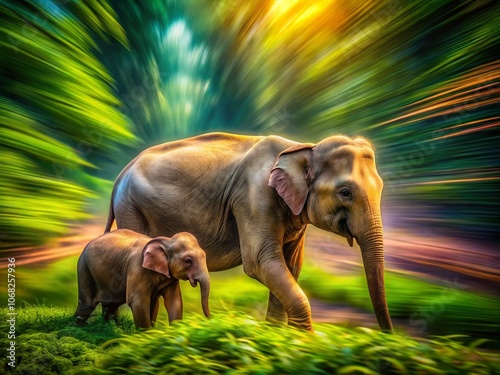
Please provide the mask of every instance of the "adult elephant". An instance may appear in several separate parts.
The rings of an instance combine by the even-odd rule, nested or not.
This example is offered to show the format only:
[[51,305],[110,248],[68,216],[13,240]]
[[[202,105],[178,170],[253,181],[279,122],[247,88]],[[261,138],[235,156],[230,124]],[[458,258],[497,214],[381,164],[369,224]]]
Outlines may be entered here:
[[345,237],[351,247],[355,238],[360,246],[372,303],[380,327],[385,331],[391,331],[392,327],[385,296],[384,280],[383,237],[380,202],[383,183],[377,172],[373,148],[366,139],[335,136],[327,138],[316,144],[300,143],[276,136],[244,136],[221,133],[210,133],[149,148],[132,160],[119,175],[114,186],[106,231],[109,231],[115,217],[118,228],[127,228],[153,237],[170,236],[183,231],[193,233],[206,252],[208,269],[212,271],[225,270],[242,264],[246,274],[264,284],[270,291],[266,320],[281,321],[288,317],[288,323],[312,331],[310,306],[306,296],[297,283],[302,263],[305,233],[308,223]]

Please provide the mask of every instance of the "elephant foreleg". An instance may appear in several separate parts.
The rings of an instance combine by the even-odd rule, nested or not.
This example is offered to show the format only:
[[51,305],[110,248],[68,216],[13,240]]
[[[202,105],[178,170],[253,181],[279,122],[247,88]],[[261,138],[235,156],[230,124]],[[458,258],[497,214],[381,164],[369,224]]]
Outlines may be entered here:
[[266,318],[267,321],[277,324],[283,323],[287,321],[287,316],[286,311],[283,305],[271,291],[269,294],[267,309]]
[[[290,272],[297,282],[302,266],[305,235],[305,232],[296,240],[284,245],[283,251],[285,262]],[[270,291],[268,302],[266,320],[275,323],[283,322],[287,320],[287,316],[285,308],[274,294]]]
[[78,265],[78,305],[75,314],[76,321],[80,324],[85,323],[98,304],[96,298],[97,286],[82,257],[79,258]]
[[139,328],[151,328],[151,322],[150,313],[151,315],[150,299],[148,298],[147,300],[141,299],[143,300],[133,300],[130,304],[131,309],[133,314],[134,324]]
[[150,291],[148,287],[144,285],[138,288],[136,286],[134,289],[135,280],[134,276],[127,279],[127,288],[126,301],[130,308],[131,308],[135,325],[139,328],[151,328],[151,315],[152,309],[151,304],[155,302],[150,295]]
[[274,259],[262,265],[257,272],[257,279],[267,286],[271,292],[283,306],[288,317],[288,324],[294,326],[312,331],[311,312],[309,302],[306,296],[289,271],[284,260]]
[[151,325],[154,326],[156,322],[159,311],[159,296],[155,296],[151,301],[150,311],[150,315]]
[[180,285],[178,281],[170,285],[165,292],[163,296],[164,300],[164,304],[166,309],[168,313],[169,323],[175,320],[181,320],[183,316],[183,305],[181,292]]
[[[278,240],[267,243],[254,241],[250,241],[242,242],[243,266],[245,272],[262,283],[269,289],[272,294],[283,306],[288,318],[288,324],[304,329],[312,331],[311,312],[308,299],[290,271],[285,261],[282,248]],[[270,308],[276,308],[276,303]]]

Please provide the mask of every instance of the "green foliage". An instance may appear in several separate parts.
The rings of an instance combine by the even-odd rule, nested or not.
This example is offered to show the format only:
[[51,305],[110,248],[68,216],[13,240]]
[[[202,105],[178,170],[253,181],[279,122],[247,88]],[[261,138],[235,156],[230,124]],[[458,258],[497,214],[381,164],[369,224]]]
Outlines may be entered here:
[[55,307],[44,305],[32,305],[26,304],[17,310],[16,323],[16,330],[23,334],[46,333],[57,333],[58,337],[68,336],[95,345],[99,345],[122,334],[131,333],[135,331],[131,313],[126,311],[119,315],[117,326],[114,322],[106,323],[102,318],[100,308],[96,309],[96,314],[89,318],[88,323],[82,326],[76,324],[73,317],[75,310],[73,307]]
[[[399,319],[420,333],[445,334],[460,333],[476,337],[485,337],[497,340],[496,333],[500,328],[498,320],[500,309],[497,298],[483,294],[470,292],[463,288],[463,286],[450,281],[435,283],[424,282],[413,277],[392,272],[385,272],[386,291],[390,313],[393,318]],[[299,283],[309,296],[333,303],[343,303],[368,311],[372,311],[372,306],[366,284],[366,278],[363,271],[356,275],[340,276],[335,276],[317,267],[310,266],[304,268],[299,279]]]
[[86,198],[94,196],[91,190],[103,183],[92,179],[97,159],[111,156],[116,143],[129,143],[134,137],[129,131],[126,119],[116,108],[120,103],[111,92],[112,79],[95,55],[96,39],[111,37],[125,43],[125,35],[106,1],[84,2],[66,2],[63,6],[50,2],[30,2],[2,1],[2,20],[0,28],[0,75],[2,82],[0,89],[0,162],[2,170],[0,177],[0,249],[23,245],[43,243],[48,237],[62,235],[71,221],[87,218]]
[[[310,374],[390,374],[438,373],[455,374],[471,373],[480,374],[490,374],[500,370],[500,364],[493,354],[485,354],[479,348],[482,340],[467,347],[460,343],[461,337],[437,337],[431,340],[416,340],[401,334],[389,335],[363,328],[347,329],[325,324],[317,324],[315,333],[299,331],[292,328],[274,326],[237,312],[220,312],[208,320],[194,313],[181,322],[168,326],[165,321],[159,322],[156,329],[138,333],[133,327],[131,314],[124,314],[117,323],[105,323],[100,316],[91,318],[85,326],[79,326],[74,323],[71,309],[41,306],[30,306],[19,310],[16,343],[17,365],[12,374],[123,374],[127,373],[148,374],[164,373],[179,374],[189,373],[212,374],[216,373],[235,374],[281,374],[285,373]],[[2,322],[0,343],[2,348],[8,344],[6,337],[7,326]],[[1,321],[5,322],[5,309],[0,312]],[[0,365],[5,369],[6,359],[2,357]]]
[[[15,340],[16,360],[15,374],[66,374],[71,368],[93,365],[97,359],[104,351],[101,345],[105,342],[121,335],[133,333],[135,329],[130,314],[125,314],[119,318],[118,325],[111,323],[105,323],[101,316],[91,317],[88,325],[80,326],[75,323],[73,316],[74,310],[70,308],[56,308],[43,305],[35,306],[27,306],[16,310],[16,336]],[[2,309],[0,314],[1,322],[0,329],[2,333],[0,344],[1,348],[8,348],[10,344],[7,334],[8,327],[6,323],[7,319],[6,310]],[[7,369],[7,359],[4,355],[0,363],[0,368]]]
[[68,372],[72,367],[90,365],[94,363],[96,359],[96,346],[76,339],[71,337],[63,337],[59,338],[55,333],[33,333],[18,336],[20,344],[16,351],[16,359],[19,364],[16,368],[15,373],[24,374],[63,374]]
[[[485,374],[499,368],[497,363],[486,360],[484,356],[451,340],[439,339],[428,342],[419,342],[405,336],[384,334],[366,329],[350,330],[328,325],[318,325],[314,334],[287,328],[279,328],[238,313],[217,314],[211,321],[195,317],[176,323],[171,330],[154,330],[120,339],[118,347],[109,351],[98,363],[99,374],[152,373],[166,372],[176,374],[196,372],[202,374],[230,373],[245,374],[281,374],[286,373],[309,374],[329,374],[337,371],[344,374],[359,373],[416,373],[430,371],[444,371],[459,374],[469,371]],[[473,356],[481,359],[477,362],[472,360]]]

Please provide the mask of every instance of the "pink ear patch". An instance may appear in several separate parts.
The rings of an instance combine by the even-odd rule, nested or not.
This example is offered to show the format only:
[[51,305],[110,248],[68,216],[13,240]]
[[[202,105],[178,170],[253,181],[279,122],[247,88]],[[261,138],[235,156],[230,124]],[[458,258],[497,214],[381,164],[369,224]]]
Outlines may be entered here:
[[168,260],[164,251],[161,246],[153,242],[149,242],[146,246],[143,251],[143,262],[142,266],[147,269],[163,274],[169,278],[170,278],[170,274],[168,264]]
[[283,199],[294,214],[299,215],[303,210],[308,194],[308,189],[305,183],[294,185],[294,182],[287,172],[279,168],[274,168],[271,172],[269,180],[269,186],[273,187]]

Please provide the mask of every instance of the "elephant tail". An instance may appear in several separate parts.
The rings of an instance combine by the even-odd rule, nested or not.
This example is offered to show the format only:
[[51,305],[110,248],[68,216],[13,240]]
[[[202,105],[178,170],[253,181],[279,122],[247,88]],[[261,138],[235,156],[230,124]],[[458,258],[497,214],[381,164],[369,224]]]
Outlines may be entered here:
[[112,225],[115,220],[114,205],[114,200],[116,191],[123,178],[123,177],[134,164],[139,157],[138,155],[137,157],[130,162],[119,174],[115,180],[111,195],[110,204],[107,223],[105,229],[104,233],[107,233],[111,231],[111,229]]
[[110,232],[111,230],[112,225],[115,219],[113,204],[115,188],[113,188],[110,201],[110,205],[109,210],[108,217],[104,233]]

